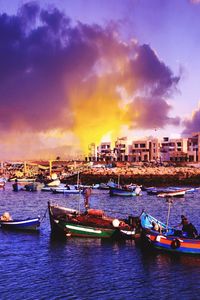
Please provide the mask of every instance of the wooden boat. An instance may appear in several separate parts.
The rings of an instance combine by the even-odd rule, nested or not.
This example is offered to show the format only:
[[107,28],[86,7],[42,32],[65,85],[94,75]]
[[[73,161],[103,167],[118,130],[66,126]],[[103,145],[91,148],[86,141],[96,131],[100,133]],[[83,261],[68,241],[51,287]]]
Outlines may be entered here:
[[89,209],[81,213],[76,210],[59,206],[57,205],[53,205],[48,202],[49,218],[50,218],[51,230],[56,236],[73,237],[97,238],[110,239],[131,239],[136,237],[139,233],[139,228],[138,226],[139,218],[130,216],[128,220],[121,220],[107,216],[106,216],[102,210]]
[[[188,238],[184,232],[178,231],[170,227],[154,218],[148,214],[144,212],[143,212],[141,216],[141,225],[143,229],[143,238],[151,247],[155,249],[162,250],[174,253],[195,254],[200,254],[200,238]],[[159,232],[152,229],[152,223],[154,221],[163,229]]]
[[2,229],[13,230],[31,231],[35,231],[39,229],[40,223],[40,219],[39,217],[31,219],[31,218],[24,219],[8,220],[9,221],[0,220],[0,226]]

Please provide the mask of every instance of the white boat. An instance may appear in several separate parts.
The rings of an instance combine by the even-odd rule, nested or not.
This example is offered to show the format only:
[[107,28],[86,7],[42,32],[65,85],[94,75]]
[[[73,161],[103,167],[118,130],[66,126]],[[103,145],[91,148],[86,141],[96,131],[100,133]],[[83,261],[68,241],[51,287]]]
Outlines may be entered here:
[[56,179],[52,181],[45,185],[48,187],[58,187],[60,184],[60,180],[58,179]]
[[80,194],[82,191],[82,189],[73,187],[74,186],[64,186],[66,187],[62,187],[52,188],[52,191],[55,195],[56,193],[69,194]]
[[184,190],[176,190],[162,193],[158,193],[157,196],[158,197],[164,198],[169,197],[184,197],[186,192],[185,188]]

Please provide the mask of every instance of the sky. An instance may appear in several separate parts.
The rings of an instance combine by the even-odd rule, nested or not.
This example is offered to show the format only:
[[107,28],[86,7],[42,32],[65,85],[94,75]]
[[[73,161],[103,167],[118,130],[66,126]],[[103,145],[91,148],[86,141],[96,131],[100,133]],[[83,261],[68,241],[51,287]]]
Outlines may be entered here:
[[48,0],[38,1],[0,0],[0,132],[1,136],[0,151],[0,160],[33,159],[53,159],[59,156],[64,159],[77,158],[88,153],[88,145],[93,142],[97,145],[102,141],[115,141],[117,137],[127,136],[130,140],[152,136],[186,137],[200,130],[200,89],[199,85],[200,73],[200,0]]

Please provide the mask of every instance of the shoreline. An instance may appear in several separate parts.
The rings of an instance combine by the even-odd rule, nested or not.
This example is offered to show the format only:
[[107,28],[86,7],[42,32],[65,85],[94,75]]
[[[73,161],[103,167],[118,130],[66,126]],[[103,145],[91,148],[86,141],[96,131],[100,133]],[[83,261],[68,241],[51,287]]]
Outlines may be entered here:
[[[200,186],[200,168],[184,167],[138,167],[130,169],[126,168],[117,168],[111,169],[107,168],[103,169],[96,169],[96,168],[85,171],[80,174],[80,179],[82,184],[86,184],[107,183],[111,179],[117,183],[119,179],[121,184],[127,184],[134,183],[139,185],[152,186],[152,185],[161,186],[173,185],[182,186],[188,185],[193,186]],[[75,184],[78,177],[74,176],[71,178],[65,179],[64,182],[69,183]]]

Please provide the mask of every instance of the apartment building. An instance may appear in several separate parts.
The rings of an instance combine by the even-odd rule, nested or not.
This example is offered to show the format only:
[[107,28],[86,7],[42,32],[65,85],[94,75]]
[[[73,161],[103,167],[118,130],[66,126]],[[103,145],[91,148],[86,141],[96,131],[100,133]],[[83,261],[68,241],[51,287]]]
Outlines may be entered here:
[[134,140],[130,145],[126,136],[119,138],[115,141],[114,147],[115,148],[111,149],[111,142],[103,142],[97,147],[97,151],[94,143],[90,144],[89,149],[89,160],[94,161],[96,160],[101,161],[118,161],[127,162],[125,161],[134,162],[152,162],[150,161],[159,162],[182,162],[186,161],[193,162],[200,162],[200,132],[196,133],[193,133],[191,137],[187,138],[182,138],[172,139],[168,137],[164,137],[161,141],[156,138],[151,138],[138,140]]
[[160,153],[161,161],[171,161],[176,162],[187,161],[188,151],[188,139],[186,138],[171,139],[168,137],[164,137],[160,145]]
[[113,160],[113,151],[111,149],[111,142],[102,142],[97,148],[97,161],[104,161]]
[[128,142],[127,137],[123,137],[121,138],[117,138],[117,141],[115,141],[115,146],[113,150],[113,156],[114,160],[119,161],[128,161]]
[[196,133],[194,133],[191,135],[193,136],[188,138],[188,158],[189,162],[200,162],[200,132]]
[[88,147],[88,160],[91,161],[95,161],[97,156],[97,151],[95,143],[91,143]]
[[129,148],[128,160],[131,162],[138,162],[142,161],[143,162],[154,161],[158,161],[160,160],[159,149],[159,143],[158,139],[149,139],[145,140],[139,140],[133,141],[131,146]]

